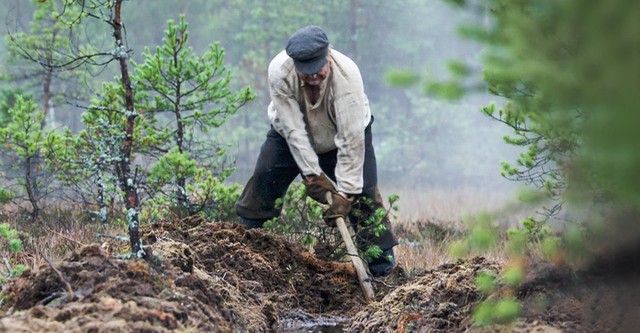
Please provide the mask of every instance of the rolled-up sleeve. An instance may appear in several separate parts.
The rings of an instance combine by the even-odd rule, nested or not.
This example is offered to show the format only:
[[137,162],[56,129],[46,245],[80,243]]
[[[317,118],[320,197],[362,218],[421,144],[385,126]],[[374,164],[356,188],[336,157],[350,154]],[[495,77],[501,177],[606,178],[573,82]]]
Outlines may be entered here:
[[343,83],[345,84],[336,96],[335,109],[335,115],[337,131],[335,138],[335,143],[338,149],[337,156],[337,163],[335,171],[338,191],[353,194],[361,194],[363,186],[363,169],[365,154],[365,130],[366,124],[363,120],[365,114],[370,112],[367,100],[364,93],[362,81],[358,73],[352,73],[347,82],[338,82],[339,85]]

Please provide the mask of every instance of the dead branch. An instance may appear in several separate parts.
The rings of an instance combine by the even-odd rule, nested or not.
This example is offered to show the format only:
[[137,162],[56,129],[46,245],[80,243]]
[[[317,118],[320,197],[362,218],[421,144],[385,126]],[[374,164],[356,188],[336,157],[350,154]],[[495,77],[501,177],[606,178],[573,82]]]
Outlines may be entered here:
[[63,238],[76,244],[80,246],[84,245],[83,243],[59,232],[50,228],[48,228],[49,232],[51,232]]
[[129,242],[129,238],[127,237],[120,236],[114,235],[110,235],[98,233],[96,236],[98,238],[109,238],[125,242]]
[[41,251],[39,251],[39,255],[44,259],[51,268],[57,275],[58,277],[64,285],[67,292],[69,296],[69,300],[74,300],[75,298],[73,290],[71,287],[70,283],[68,281],[62,274]]

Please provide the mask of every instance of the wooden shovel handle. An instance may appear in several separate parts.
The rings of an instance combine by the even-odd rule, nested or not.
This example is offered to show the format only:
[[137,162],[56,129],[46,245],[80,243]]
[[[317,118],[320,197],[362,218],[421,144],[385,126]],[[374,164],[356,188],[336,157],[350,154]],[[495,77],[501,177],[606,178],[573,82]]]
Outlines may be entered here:
[[[371,302],[375,300],[373,288],[368,278],[368,274],[363,262],[358,253],[357,249],[352,241],[350,233],[343,218],[340,217],[336,219],[336,225],[339,230],[346,247],[349,256],[356,271],[360,286],[364,295],[364,297],[367,302]],[[332,196],[329,191],[326,196],[328,204],[332,204]]]

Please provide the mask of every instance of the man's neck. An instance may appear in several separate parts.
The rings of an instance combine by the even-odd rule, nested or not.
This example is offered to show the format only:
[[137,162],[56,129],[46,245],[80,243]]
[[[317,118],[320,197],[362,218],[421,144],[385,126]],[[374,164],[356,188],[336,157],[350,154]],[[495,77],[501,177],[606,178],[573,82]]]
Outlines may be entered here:
[[303,86],[304,93],[305,93],[309,101],[312,105],[315,105],[320,97],[320,93],[321,89],[320,85],[313,85],[315,86],[310,85],[307,85]]

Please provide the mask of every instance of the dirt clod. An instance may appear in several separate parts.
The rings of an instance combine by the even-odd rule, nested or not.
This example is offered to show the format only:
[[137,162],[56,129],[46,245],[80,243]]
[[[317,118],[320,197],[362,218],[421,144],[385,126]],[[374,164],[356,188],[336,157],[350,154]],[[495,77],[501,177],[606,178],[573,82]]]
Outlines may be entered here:
[[475,287],[475,276],[480,270],[497,271],[499,267],[482,258],[478,258],[467,262],[460,261],[455,264],[447,264],[426,273],[417,279],[399,287],[388,294],[384,299],[368,306],[354,317],[349,329],[354,332],[412,332],[420,329],[430,332],[456,332],[464,330],[464,319],[468,317],[471,308],[480,297]]

